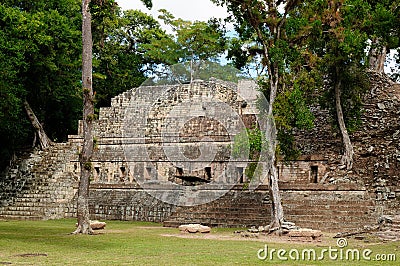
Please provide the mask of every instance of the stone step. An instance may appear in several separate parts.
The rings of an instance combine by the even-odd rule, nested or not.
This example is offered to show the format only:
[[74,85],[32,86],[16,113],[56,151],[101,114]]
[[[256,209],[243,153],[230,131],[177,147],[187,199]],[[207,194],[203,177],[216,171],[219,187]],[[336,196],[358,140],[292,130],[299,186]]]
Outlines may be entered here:
[[3,206],[3,207],[10,206],[31,206],[47,204],[53,202],[53,200],[49,198],[15,198],[14,200],[9,202],[8,204]]
[[282,201],[284,205],[301,206],[314,207],[335,206],[351,206],[366,207],[370,207],[374,205],[373,201],[323,201],[325,202],[317,201],[289,201],[285,199],[282,200]]
[[20,195],[20,197],[27,198],[47,198],[51,196],[51,193],[48,191],[39,192],[35,191],[35,192],[30,191],[27,193],[23,193],[25,194]]
[[392,221],[392,225],[395,225],[400,227],[400,219],[393,219]]
[[[312,220],[323,221],[329,220],[332,221],[332,217],[327,217],[326,215],[312,214],[290,215],[292,214],[286,213],[285,216],[287,219],[292,220],[289,218],[295,218],[299,220],[303,220],[312,221]],[[367,219],[365,219],[365,216],[360,217],[344,216],[336,216],[334,220],[342,222],[346,221],[350,221],[348,222],[355,221],[359,221],[363,220],[363,221],[367,222]],[[371,221],[374,220],[371,216]]]
[[262,225],[267,223],[267,219],[212,219],[200,219],[196,218],[198,219],[182,219],[176,220],[170,219],[163,222],[163,226],[168,227],[178,227],[179,225],[193,223],[199,223],[205,225],[207,225],[213,227],[246,227]]
[[362,228],[367,225],[371,225],[373,223],[368,223],[367,221],[349,222],[348,221],[344,222],[321,221],[303,220],[287,218],[288,221],[294,222],[297,226],[305,228],[319,229],[323,228],[324,231],[333,232],[337,231],[335,232],[353,231],[357,229]]
[[48,206],[54,202],[31,202],[27,201],[29,202],[17,202],[13,204],[6,206],[1,207],[0,210],[2,209],[6,210],[10,209],[33,208],[40,208]]
[[5,210],[0,212],[0,215],[7,215],[24,216],[39,216],[41,212],[33,211],[28,211],[12,210]]
[[0,214],[0,220],[43,220],[43,217],[41,216],[29,215],[8,215]]
[[25,205],[27,204],[16,205],[12,205],[6,206],[1,208],[1,210],[7,211],[10,210],[27,211],[36,210],[40,210],[44,207],[50,206],[53,204],[48,204],[48,203],[46,204],[38,204],[33,206]]
[[311,207],[311,206],[298,205],[292,206],[294,205],[289,205],[283,204],[283,208],[286,209],[295,210],[310,211],[314,211],[319,212],[319,211],[323,212],[342,211],[350,211],[367,212],[374,209],[375,208],[371,206],[367,207],[362,207],[351,205],[343,205],[319,206],[315,206]]
[[247,214],[258,215],[256,214],[264,213],[270,210],[270,208],[244,208],[240,209],[236,208],[200,208],[196,209],[188,210],[183,210],[175,211],[180,214],[184,214],[185,213],[188,215],[204,214],[205,212],[208,214],[212,215],[219,216],[227,214],[238,214],[243,215],[244,213]]
[[328,218],[331,218],[331,216],[339,216],[343,215],[354,216],[363,216],[369,212],[366,210],[360,210],[355,208],[346,210],[347,209],[339,209],[341,208],[331,210],[329,209],[317,209],[313,209],[297,208],[293,209],[284,207],[285,213],[289,214],[290,215],[301,215],[305,213],[320,215],[328,216]]

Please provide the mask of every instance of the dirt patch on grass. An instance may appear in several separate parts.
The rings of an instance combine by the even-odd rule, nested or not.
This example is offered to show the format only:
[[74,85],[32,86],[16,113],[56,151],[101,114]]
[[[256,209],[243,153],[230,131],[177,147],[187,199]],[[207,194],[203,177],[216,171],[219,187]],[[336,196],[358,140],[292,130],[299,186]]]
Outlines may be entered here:
[[[171,234],[161,234],[162,236],[167,237],[172,237],[192,239],[206,239],[215,240],[246,241],[253,241],[267,243],[290,244],[295,244],[320,247],[324,247],[331,246],[336,247],[338,238],[332,238],[336,234],[330,233],[324,233],[320,238],[315,240],[309,239],[295,238],[297,237],[282,236],[270,234],[259,234],[258,237],[244,237],[239,234],[230,233],[213,233],[213,232],[204,234],[196,233],[184,233],[179,232]],[[366,234],[362,240],[358,240],[354,238],[348,238],[348,240],[352,245],[363,248],[368,246],[375,245],[382,242],[372,235]]]
[[104,230],[104,232],[109,233],[130,233],[137,232],[139,230],[158,229],[162,229],[163,227],[146,226],[142,226],[136,227],[137,226],[123,229],[111,229],[109,228]]
[[35,257],[44,256],[48,256],[47,254],[43,253],[26,253],[22,254],[18,254],[14,256],[21,257]]
[[288,243],[305,244],[310,245],[310,244],[318,246],[328,245],[332,243],[332,239],[328,236],[324,236],[317,240],[309,240],[292,238],[287,236],[267,235],[261,234],[257,237],[243,237],[237,234],[232,233],[232,234],[207,233],[205,234],[195,233],[197,234],[189,233],[177,233],[175,234],[162,234],[162,236],[169,237],[173,237],[193,239],[208,239],[213,240],[248,241],[255,241],[267,243]]

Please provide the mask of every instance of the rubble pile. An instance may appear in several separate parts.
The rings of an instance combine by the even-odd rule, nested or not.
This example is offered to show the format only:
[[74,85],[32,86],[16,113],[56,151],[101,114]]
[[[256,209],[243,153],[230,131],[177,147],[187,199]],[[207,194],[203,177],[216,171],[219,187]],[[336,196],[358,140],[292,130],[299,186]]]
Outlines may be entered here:
[[379,222],[380,224],[380,229],[376,234],[381,240],[386,241],[399,241],[400,239],[400,215],[396,215],[396,216],[382,216]]
[[270,225],[264,226],[260,226],[257,228],[254,226],[250,228],[245,231],[235,231],[234,233],[242,236],[243,237],[258,238],[262,234],[266,235],[277,231],[281,235],[287,236],[290,238],[297,240],[319,240],[323,233],[319,230],[315,230],[307,228],[300,228],[294,224],[296,223],[284,221],[281,227],[281,230],[277,230],[276,228],[271,228]]

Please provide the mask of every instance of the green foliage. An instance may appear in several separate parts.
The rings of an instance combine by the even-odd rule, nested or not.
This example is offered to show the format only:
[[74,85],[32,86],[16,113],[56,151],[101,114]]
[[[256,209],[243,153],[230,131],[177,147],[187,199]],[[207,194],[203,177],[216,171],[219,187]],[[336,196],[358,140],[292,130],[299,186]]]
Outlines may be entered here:
[[[222,5],[226,5],[231,14],[238,37],[233,39],[230,43],[228,57],[234,61],[235,66],[242,68],[247,68],[252,72],[258,72],[260,83],[260,87],[266,98],[273,102],[273,113],[278,133],[278,152],[287,159],[296,157],[299,152],[294,145],[294,139],[292,135],[294,128],[303,129],[312,129],[314,118],[309,108],[314,89],[323,82],[315,68],[317,64],[316,56],[303,45],[304,35],[310,23],[307,18],[300,16],[302,3],[294,1],[286,4],[285,10],[278,9],[279,1],[270,0],[266,1],[258,1],[248,0],[242,1],[216,0],[212,2]],[[272,90],[274,94],[270,95]]]
[[377,38],[381,41],[381,45],[386,46],[390,49],[398,48],[400,45],[400,0],[384,0],[376,1],[372,0],[364,1],[359,0],[359,2],[366,2],[365,5],[369,4],[369,12],[367,16],[363,16],[366,18],[365,24],[366,24],[365,30],[371,39]]
[[[331,110],[332,120],[337,121],[335,97],[334,90],[335,86],[340,86],[341,99],[345,122],[347,127],[350,132],[354,131],[360,123],[360,116],[362,112],[362,97],[369,86],[365,72],[367,59],[366,54],[368,34],[370,6],[366,1],[356,0],[347,0],[343,4],[337,3],[335,7],[323,2],[316,4],[310,3],[309,7],[313,12],[305,12],[301,15],[309,14],[314,20],[322,21],[312,25],[314,28],[310,30],[309,42],[313,51],[320,59],[317,63],[321,75],[325,76],[327,83],[319,90],[321,97],[322,106]],[[319,11],[315,14],[315,9]]]
[[257,169],[258,163],[259,162],[250,162],[246,167],[244,173],[249,179],[250,181],[255,175],[255,173]]
[[155,72],[159,63],[174,63],[177,59],[167,59],[162,57],[163,52],[154,44],[163,41],[168,41],[169,37],[154,18],[138,10],[127,10],[122,13],[116,5],[114,1],[109,0],[105,4],[101,1],[102,5],[94,4],[92,8],[96,10],[93,16],[94,56],[94,65],[93,86],[96,93],[96,107],[105,106],[109,106],[112,97],[130,89],[141,85],[144,80],[146,80],[146,75]]
[[278,95],[274,107],[275,107],[275,111],[274,115],[276,124],[278,128],[291,131],[290,130],[295,127],[299,129],[309,129],[313,128],[314,117],[307,105],[301,89],[296,86],[292,90],[282,93]]
[[277,134],[278,145],[277,150],[277,154],[281,155],[286,160],[292,160],[297,159],[301,152],[296,148],[295,141],[292,133],[294,129],[309,130],[313,128],[314,115],[311,112],[306,101],[303,91],[299,88],[299,84],[295,83],[293,90],[287,90],[277,96],[274,106],[274,113],[275,123],[278,131]]
[[258,128],[254,128],[250,129],[247,128],[241,132],[234,137],[234,142],[232,148],[232,156],[236,159],[249,160],[254,162],[249,162],[245,170],[245,174],[250,180],[255,174],[262,151],[267,149],[268,141],[265,136],[265,133]]
[[99,142],[97,137],[93,137],[93,149],[96,150],[97,150],[99,146]]
[[152,0],[142,0],[142,1],[147,8],[151,9],[152,7]]
[[[370,87],[367,76],[365,72],[359,69],[355,68],[350,68],[352,69],[347,69],[342,72],[341,77],[343,88],[347,88],[342,92],[341,98],[342,102],[342,106],[347,129],[350,133],[357,130],[361,124],[361,117],[363,110],[363,104],[362,99],[363,95],[367,92]],[[337,119],[335,105],[334,90],[326,89],[323,93],[320,102],[323,107],[329,109],[331,113],[332,120],[336,126],[337,124]]]
[[6,161],[16,148],[27,144],[31,144],[33,131],[26,118],[22,103],[26,98],[52,139],[63,140],[70,134],[74,132],[77,126],[77,117],[80,112],[81,100],[79,91],[80,83],[80,64],[79,59],[81,51],[80,14],[80,1],[74,0],[63,0],[61,1],[3,1],[0,5],[0,58],[2,65],[0,80],[1,93],[0,108],[0,150],[2,162]]
[[249,129],[247,128],[241,132],[234,137],[234,143],[232,149],[232,154],[233,158],[237,158],[248,159],[242,156],[247,157],[250,159],[257,159],[260,154],[261,150],[266,147],[266,143],[265,134],[258,128]]
[[224,29],[220,27],[219,23],[215,20],[211,20],[207,22],[199,21],[194,22],[177,19],[170,13],[162,8],[162,14],[159,18],[163,19],[164,23],[172,28],[174,34],[173,38],[177,45],[178,49],[176,52],[179,54],[179,60],[182,62],[194,60],[194,61],[205,60],[215,61],[218,60],[219,55],[225,51],[226,47],[226,39],[224,35]]
[[151,86],[155,85],[178,84],[190,83],[192,79],[194,80],[198,79],[207,81],[212,78],[213,78],[225,81],[237,83],[239,79],[244,77],[242,72],[233,67],[229,65],[220,65],[219,63],[210,61],[203,61],[203,60],[197,63],[197,66],[194,70],[192,62],[186,62],[164,67],[162,72],[157,75],[155,75],[144,82],[142,85]]
[[243,157],[248,157],[249,153],[250,144],[248,136],[248,129],[247,129],[234,136],[234,143],[232,149],[232,154],[233,158],[238,158],[247,159]]

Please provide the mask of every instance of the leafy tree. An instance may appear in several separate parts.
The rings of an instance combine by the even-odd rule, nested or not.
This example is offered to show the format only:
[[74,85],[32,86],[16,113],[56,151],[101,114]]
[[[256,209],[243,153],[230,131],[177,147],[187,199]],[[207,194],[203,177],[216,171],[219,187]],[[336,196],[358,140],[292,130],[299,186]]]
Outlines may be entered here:
[[265,136],[269,143],[267,154],[269,163],[267,172],[272,203],[271,229],[280,229],[284,219],[283,211],[278,184],[278,177],[276,165],[276,143],[274,139],[274,123],[273,119],[274,113],[274,107],[279,95],[285,91],[285,73],[290,70],[289,57],[292,47],[286,31],[288,24],[289,16],[289,12],[295,8],[301,2],[295,0],[291,1],[271,0],[246,0],[242,1],[226,0],[213,0],[216,4],[226,5],[235,23],[235,29],[241,40],[251,40],[245,55],[239,51],[243,48],[239,40],[235,44],[235,50],[232,54],[239,66],[242,66],[249,62],[249,58],[259,57],[264,71],[263,80],[261,84],[269,100],[269,105],[265,111]]
[[368,88],[367,80],[365,75],[366,63],[366,56],[365,52],[367,45],[368,35],[365,30],[367,21],[366,19],[370,11],[370,7],[366,1],[356,0],[340,0],[336,1],[307,1],[299,8],[298,12],[300,19],[304,19],[309,26],[306,30],[307,41],[305,43],[310,51],[318,58],[317,62],[319,71],[326,81],[323,92],[325,106],[330,108],[341,133],[344,147],[341,163],[348,169],[352,169],[354,152],[351,142],[348,129],[352,130],[356,129],[360,117],[362,104],[361,101],[363,92]]
[[206,61],[217,62],[219,61],[219,56],[226,51],[227,45],[227,41],[225,35],[225,31],[216,20],[211,20],[207,22],[197,21],[193,22],[175,18],[172,14],[165,10],[159,10],[163,13],[158,17],[163,20],[166,25],[170,26],[174,34],[169,40],[164,38],[152,44],[153,47],[157,49],[166,44],[166,53],[160,54],[160,51],[147,47],[150,52],[149,55],[157,58],[157,54],[154,54],[155,51],[158,55],[165,59],[166,62],[190,62],[190,71],[191,69],[190,81],[194,80],[193,72],[199,72],[202,63]]
[[43,126],[44,130],[49,133],[50,139],[65,140],[68,134],[73,132],[77,123],[77,111],[80,107],[80,98],[77,92],[79,85],[79,73],[80,33],[80,24],[79,5],[76,0],[65,0],[61,1],[3,1],[0,5],[0,56],[2,63],[0,113],[1,157],[4,161],[12,155],[16,148],[26,145],[32,141],[33,127],[29,125],[24,106],[29,106]]
[[157,73],[146,80],[143,84],[147,86],[161,85],[165,85],[167,84],[172,85],[177,84],[190,83],[193,79],[204,80],[209,80],[213,78],[225,81],[237,83],[240,78],[246,78],[241,71],[235,68],[230,65],[222,65],[216,62],[204,60],[194,70],[192,62],[186,62],[180,63],[170,66],[165,66],[162,72]]
[[[24,21],[24,15],[18,10],[0,4],[0,21],[1,25],[0,46],[0,59],[2,63],[0,88],[0,128],[1,150],[1,158],[9,158],[13,151],[13,147],[24,142],[19,140],[21,138],[26,139],[28,133],[26,130],[27,124],[18,122],[23,115],[22,101],[25,97],[26,93],[22,83],[19,79],[19,73],[23,71],[27,67],[23,61],[24,55],[25,40],[18,38],[18,35],[11,30]],[[2,160],[2,165],[6,162]]]
[[[205,22],[193,22],[177,19],[166,10],[162,10],[162,20],[173,29],[173,34],[167,34],[161,27],[157,20],[137,10],[129,10],[122,12],[108,1],[100,1],[101,7],[96,1],[92,3],[94,38],[94,82],[97,106],[103,106],[108,105],[111,97],[129,89],[140,85],[149,76],[158,77],[148,82],[187,82],[194,79],[208,79],[211,74],[216,78],[220,78],[225,73],[224,80],[228,74],[229,78],[237,80],[237,72],[230,67],[221,67],[218,63],[219,55],[225,51],[226,40],[224,36],[224,32],[215,21]],[[165,76],[173,75],[172,79]]]
[[89,191],[90,179],[92,172],[92,161],[94,143],[93,140],[94,102],[92,82],[92,36],[91,25],[90,0],[83,0],[82,3],[82,75],[83,97],[83,142],[81,151],[79,157],[81,172],[78,189],[77,208],[77,228],[72,234],[76,234],[80,233],[85,234],[92,234],[92,229],[90,225],[89,214],[89,206],[88,202],[89,198]]
[[400,48],[400,0],[367,0],[361,1],[361,0],[351,4],[364,5],[368,5],[369,11],[365,16],[365,26],[361,29],[368,34],[368,37],[371,42],[371,45],[368,56],[369,68],[374,71],[380,72],[384,72],[384,64],[386,60],[387,53],[392,49]]
[[[157,69],[158,64],[165,63],[165,60],[159,60],[148,55],[146,48],[155,41],[169,37],[154,18],[138,10],[127,10],[122,13],[112,4],[110,7],[97,8],[93,21],[95,25],[94,30],[94,85],[96,93],[96,101],[97,107],[109,105],[111,97],[134,87],[140,86],[149,74],[154,73]],[[103,8],[112,10],[106,14]]]

